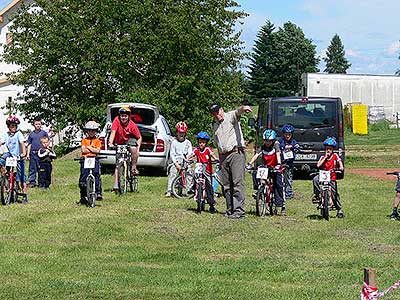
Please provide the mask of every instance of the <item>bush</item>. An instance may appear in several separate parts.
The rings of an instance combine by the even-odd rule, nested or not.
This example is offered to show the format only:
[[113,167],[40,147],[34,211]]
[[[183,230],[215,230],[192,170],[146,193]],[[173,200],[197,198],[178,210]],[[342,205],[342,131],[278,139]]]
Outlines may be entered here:
[[372,131],[383,131],[388,130],[390,129],[390,125],[391,123],[387,120],[382,120],[375,123],[369,124],[369,130]]

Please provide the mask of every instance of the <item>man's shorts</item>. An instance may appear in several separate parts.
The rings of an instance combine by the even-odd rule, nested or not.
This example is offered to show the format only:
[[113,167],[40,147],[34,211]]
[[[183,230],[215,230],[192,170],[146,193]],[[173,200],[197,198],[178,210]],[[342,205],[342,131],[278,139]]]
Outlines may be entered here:
[[137,139],[135,138],[130,138],[126,143],[126,145],[133,147],[137,147],[138,146]]

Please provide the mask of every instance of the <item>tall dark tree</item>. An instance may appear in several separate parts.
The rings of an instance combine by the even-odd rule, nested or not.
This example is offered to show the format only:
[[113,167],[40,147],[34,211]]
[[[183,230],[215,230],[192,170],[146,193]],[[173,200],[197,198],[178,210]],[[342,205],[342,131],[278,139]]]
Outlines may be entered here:
[[250,65],[249,70],[248,93],[255,98],[261,98],[273,94],[274,88],[273,77],[272,79],[274,65],[272,63],[274,59],[274,33],[275,27],[273,23],[268,20],[265,25],[263,25],[257,35],[257,39],[253,48],[253,52],[250,57],[251,64]]
[[340,35],[335,34],[332,39],[330,44],[326,52],[326,56],[324,59],[326,66],[324,72],[331,73],[339,73],[346,74],[347,70],[352,64],[345,58],[345,54],[344,47],[339,36]]
[[272,23],[269,21],[262,27],[257,37],[253,51],[249,75],[249,88],[248,93],[254,97],[284,96],[293,95],[301,91],[301,75],[306,72],[314,72],[319,71],[317,67],[319,60],[316,56],[315,45],[313,45],[311,40],[306,38],[302,30],[294,24],[289,22],[285,23],[282,27],[275,31]]
[[105,0],[37,0],[36,4],[42,9],[24,8],[15,18],[11,29],[14,43],[6,47],[5,61],[21,65],[19,73],[9,74],[15,83],[25,87],[23,96],[26,101],[20,108],[30,117],[38,115],[61,126],[70,123],[82,124],[89,119],[104,120],[106,104],[117,101],[140,101],[158,105],[171,123],[185,119],[194,130],[202,129],[210,122],[206,109],[211,101],[217,101],[224,104],[237,103],[242,97],[239,64],[243,56],[239,33],[235,32],[235,25],[245,14],[237,9],[238,5],[235,1],[205,0],[164,1],[150,0],[113,1]]

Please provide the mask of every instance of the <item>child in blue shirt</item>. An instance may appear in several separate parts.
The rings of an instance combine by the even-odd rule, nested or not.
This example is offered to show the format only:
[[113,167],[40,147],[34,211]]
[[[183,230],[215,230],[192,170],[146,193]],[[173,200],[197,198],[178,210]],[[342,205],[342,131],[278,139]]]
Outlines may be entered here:
[[26,157],[26,152],[25,139],[21,132],[18,129],[18,125],[20,124],[20,120],[15,116],[9,116],[6,120],[6,124],[9,131],[4,134],[1,139],[1,144],[5,144],[9,152],[2,154],[0,158],[0,166],[5,166],[7,157],[19,157],[20,159],[17,164],[17,173],[16,180],[20,185],[23,192],[23,199],[22,204],[28,204],[27,194],[26,196],[27,188],[25,173],[25,163],[23,159]]
[[293,198],[293,186],[292,188],[293,180],[293,171],[294,167],[295,153],[300,150],[300,146],[297,142],[293,137],[294,132],[295,128],[290,124],[285,124],[282,128],[283,137],[280,137],[278,140],[281,151],[281,157],[282,163],[287,165],[284,171],[284,183],[285,197],[286,199]]

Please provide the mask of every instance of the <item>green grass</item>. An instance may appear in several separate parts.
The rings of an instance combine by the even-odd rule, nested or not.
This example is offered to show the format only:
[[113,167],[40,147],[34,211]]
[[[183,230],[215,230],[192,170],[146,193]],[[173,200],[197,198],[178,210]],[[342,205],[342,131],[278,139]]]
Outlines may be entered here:
[[[311,181],[295,181],[296,198],[288,202],[288,217],[259,218],[254,215],[254,201],[250,196],[251,190],[247,189],[247,217],[243,220],[229,220],[220,215],[194,214],[195,203],[189,200],[168,199],[163,197],[167,177],[140,177],[139,193],[120,197],[111,193],[112,179],[110,175],[102,176],[106,199],[93,209],[74,205],[78,198],[78,163],[59,159],[54,163],[54,182],[49,191],[29,190],[30,205],[13,205],[0,207],[1,236],[0,243],[0,275],[2,279],[0,299],[329,299],[359,299],[363,267],[377,267],[379,286],[383,289],[399,279],[400,261],[394,258],[400,248],[399,223],[388,220],[393,195],[394,182],[371,180],[361,176],[349,175],[339,185],[346,216],[343,220],[332,218],[329,222],[318,219],[318,213],[311,201]],[[220,197],[217,208],[223,213],[224,202]],[[250,177],[246,185],[250,188]],[[399,296],[396,290],[393,294]]]

